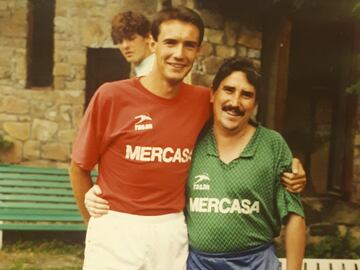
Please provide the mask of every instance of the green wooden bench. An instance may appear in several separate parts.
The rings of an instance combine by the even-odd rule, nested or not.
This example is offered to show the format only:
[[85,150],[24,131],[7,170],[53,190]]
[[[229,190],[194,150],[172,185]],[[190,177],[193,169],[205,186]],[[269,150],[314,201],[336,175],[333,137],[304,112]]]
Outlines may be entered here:
[[[303,261],[301,270],[360,270],[360,259],[329,259],[309,258],[304,258]],[[286,259],[284,258],[280,258],[280,260],[282,264],[282,270],[286,270],[287,269],[286,264]]]
[[[0,164],[0,249],[2,245],[2,230],[39,230],[44,231],[48,230],[59,231],[82,231],[86,229],[72,193],[71,186],[67,169],[49,168],[39,168],[5,164]],[[93,177],[96,177],[96,173],[93,173]]]

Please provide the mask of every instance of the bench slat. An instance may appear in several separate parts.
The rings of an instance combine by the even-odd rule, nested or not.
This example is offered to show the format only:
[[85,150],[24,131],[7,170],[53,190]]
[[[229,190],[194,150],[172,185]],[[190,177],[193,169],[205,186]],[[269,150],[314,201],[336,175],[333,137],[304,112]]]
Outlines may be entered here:
[[18,202],[0,202],[0,207],[11,208],[25,208],[32,209],[30,208],[37,209],[77,209],[77,206],[74,204],[58,204],[52,203],[54,204],[48,203],[38,203]]
[[[23,166],[19,165],[7,164],[1,164],[0,167],[0,175],[2,172],[17,173],[15,172],[30,174],[45,174],[54,175],[52,174],[59,175],[64,175],[68,176],[68,169],[62,168],[53,168],[33,167]],[[91,173],[92,176],[95,177],[99,174],[98,173],[95,169]]]
[[8,209],[4,208],[0,208],[0,221],[2,217],[14,215],[14,216],[18,215],[29,216],[33,215],[36,216],[78,216],[80,217],[80,213],[78,209],[65,209],[67,210],[56,209],[56,211],[53,209],[26,209],[22,208],[18,209],[14,208]]
[[51,174],[68,175],[68,171],[67,169],[57,168],[49,168],[33,167],[21,166],[17,165],[1,164],[0,169],[0,173],[3,172],[10,172],[14,173],[16,172],[30,174],[38,173],[43,174]]
[[7,216],[1,215],[1,220],[4,221],[73,221],[82,222],[82,218],[78,215],[68,216],[60,215],[56,216],[52,215],[51,216],[45,215],[11,215]]
[[15,194],[0,194],[0,201],[17,201],[46,202],[67,202],[76,203],[76,202],[73,196],[56,196],[36,195],[29,195],[19,194],[21,195]]
[[35,180],[42,181],[40,180],[49,181],[54,181],[65,182],[69,182],[69,176],[67,175],[52,175],[32,174],[25,174],[15,173],[17,174],[11,173],[0,173],[0,179],[9,180],[15,179],[16,180]]
[[30,181],[12,180],[0,180],[0,186],[14,186],[33,187],[52,188],[58,188],[56,187],[63,188],[70,188],[70,182],[48,182]]
[[60,194],[72,196],[74,194],[73,193],[70,188],[68,189],[62,189],[58,188],[54,189],[41,189],[37,188],[21,187],[4,187],[0,186],[0,193],[20,194],[47,194],[49,195]]
[[[352,259],[327,259],[307,258],[303,258],[302,270],[359,270],[360,268],[360,260]],[[285,258],[278,258],[281,262],[282,270],[286,270],[287,268],[287,262]]]
[[3,223],[5,224],[0,224],[0,230],[27,230],[50,231],[81,231],[86,230],[86,225],[82,224],[38,224],[32,223],[34,224],[28,223],[18,223],[20,224],[13,223],[9,224]]

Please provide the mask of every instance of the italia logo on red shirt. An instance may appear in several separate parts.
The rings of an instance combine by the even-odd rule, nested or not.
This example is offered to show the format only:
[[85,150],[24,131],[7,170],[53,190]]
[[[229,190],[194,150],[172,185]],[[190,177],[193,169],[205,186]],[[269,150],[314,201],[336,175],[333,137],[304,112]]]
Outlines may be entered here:
[[139,122],[136,122],[134,126],[134,130],[139,131],[144,130],[148,130],[153,128],[152,122],[151,124],[152,118],[148,115],[143,114],[133,117]]

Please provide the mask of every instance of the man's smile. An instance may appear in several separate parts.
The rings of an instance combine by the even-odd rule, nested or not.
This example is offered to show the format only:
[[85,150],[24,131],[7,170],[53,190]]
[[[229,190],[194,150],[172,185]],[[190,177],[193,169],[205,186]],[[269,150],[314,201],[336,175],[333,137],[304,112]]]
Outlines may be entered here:
[[183,63],[169,62],[167,62],[167,64],[176,69],[181,69],[186,67],[187,65]]

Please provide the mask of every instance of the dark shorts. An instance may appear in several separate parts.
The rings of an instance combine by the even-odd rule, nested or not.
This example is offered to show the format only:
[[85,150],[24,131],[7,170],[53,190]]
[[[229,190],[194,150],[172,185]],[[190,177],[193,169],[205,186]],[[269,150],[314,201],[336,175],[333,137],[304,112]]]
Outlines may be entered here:
[[277,270],[281,269],[281,264],[275,254],[275,249],[273,243],[263,245],[247,250],[235,253],[208,253],[200,252],[195,250],[190,247],[189,252],[187,263],[187,270],[257,270]]

